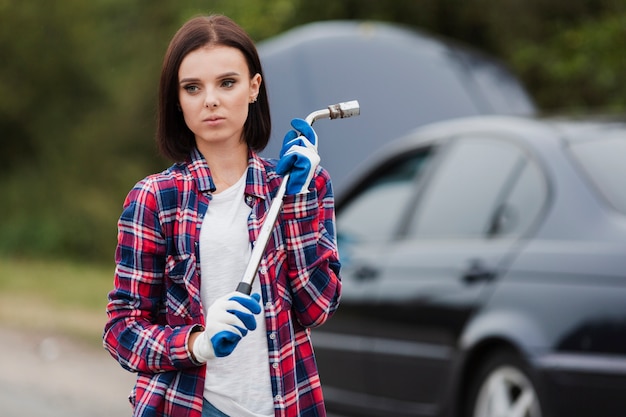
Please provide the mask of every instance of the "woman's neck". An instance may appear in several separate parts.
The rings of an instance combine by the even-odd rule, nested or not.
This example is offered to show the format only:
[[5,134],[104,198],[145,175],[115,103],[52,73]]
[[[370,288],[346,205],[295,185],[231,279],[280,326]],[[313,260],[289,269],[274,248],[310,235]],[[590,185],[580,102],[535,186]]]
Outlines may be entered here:
[[248,149],[247,144],[243,143],[236,146],[228,147],[212,147],[209,149],[199,149],[206,160],[210,170],[211,176],[216,188],[215,194],[223,191],[237,182],[242,176],[247,169],[248,163]]

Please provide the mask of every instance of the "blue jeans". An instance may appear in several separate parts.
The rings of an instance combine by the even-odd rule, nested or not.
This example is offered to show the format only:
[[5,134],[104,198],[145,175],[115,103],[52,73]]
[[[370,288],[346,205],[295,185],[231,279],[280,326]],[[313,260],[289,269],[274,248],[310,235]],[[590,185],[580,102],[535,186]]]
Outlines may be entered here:
[[223,413],[216,408],[205,399],[203,399],[203,402],[202,417],[229,417],[229,416]]

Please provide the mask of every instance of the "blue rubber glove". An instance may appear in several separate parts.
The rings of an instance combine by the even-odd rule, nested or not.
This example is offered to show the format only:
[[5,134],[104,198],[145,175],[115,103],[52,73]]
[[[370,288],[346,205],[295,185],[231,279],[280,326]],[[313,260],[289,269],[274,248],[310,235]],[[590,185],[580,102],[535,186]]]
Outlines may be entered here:
[[207,362],[211,358],[227,356],[232,353],[240,340],[250,331],[256,329],[257,324],[254,315],[261,313],[260,295],[255,293],[251,296],[238,292],[232,292],[216,300],[208,309],[205,322],[205,329],[195,340],[193,346],[193,353],[196,359],[202,363]]
[[289,172],[290,176],[287,185],[286,194],[298,194],[307,192],[316,169],[320,162],[320,158],[317,152],[317,135],[311,126],[304,119],[292,119],[291,126],[296,130],[291,130],[285,135],[276,170],[279,175],[284,175]]

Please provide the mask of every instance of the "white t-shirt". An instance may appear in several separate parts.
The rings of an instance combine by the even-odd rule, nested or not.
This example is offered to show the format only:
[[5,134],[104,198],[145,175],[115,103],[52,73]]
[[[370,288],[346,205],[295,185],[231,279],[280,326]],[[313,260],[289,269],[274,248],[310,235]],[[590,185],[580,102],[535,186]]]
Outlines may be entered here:
[[[247,222],[251,209],[245,202],[244,195],[246,177],[245,173],[236,184],[213,196],[202,224],[200,235],[201,295],[205,316],[210,305],[219,297],[235,290],[243,275],[250,257],[251,251]],[[206,381],[203,396],[218,409],[229,416],[246,417],[266,417],[274,415],[264,314],[264,310],[257,317],[257,328],[245,335],[231,354],[225,357],[210,359],[207,363]],[[260,294],[260,284],[255,280],[252,291]]]

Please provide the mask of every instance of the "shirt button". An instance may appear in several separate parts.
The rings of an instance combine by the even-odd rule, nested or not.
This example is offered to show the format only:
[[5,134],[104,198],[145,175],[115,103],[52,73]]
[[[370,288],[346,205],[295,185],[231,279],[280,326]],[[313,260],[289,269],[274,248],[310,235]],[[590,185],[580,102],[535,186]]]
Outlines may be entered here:
[[282,399],[283,398],[279,395],[276,395],[274,398],[274,399],[276,402],[280,402]]
[[252,201],[252,197],[250,196],[246,196],[246,202],[250,203]]
[[256,219],[257,217],[253,212],[250,216],[251,219]]
[[271,340],[275,340],[276,339],[276,335],[275,333],[271,333],[270,336],[269,336]]
[[268,301],[265,305],[265,306],[266,309],[270,309],[272,306],[273,305],[269,302]]
[[278,362],[277,364],[276,362],[272,364],[272,367],[275,369],[277,369],[279,365],[278,366]]
[[265,267],[261,267],[259,270],[260,273],[265,274],[267,273],[267,268]]

